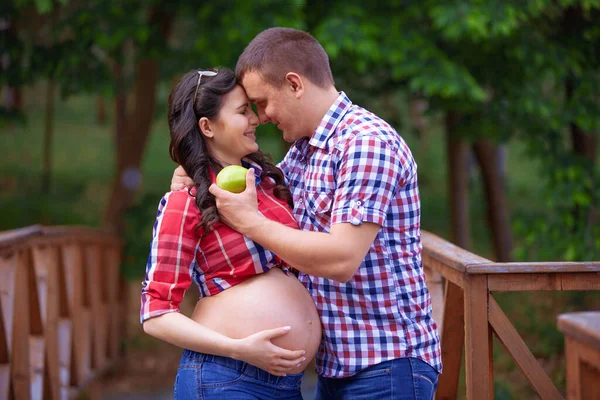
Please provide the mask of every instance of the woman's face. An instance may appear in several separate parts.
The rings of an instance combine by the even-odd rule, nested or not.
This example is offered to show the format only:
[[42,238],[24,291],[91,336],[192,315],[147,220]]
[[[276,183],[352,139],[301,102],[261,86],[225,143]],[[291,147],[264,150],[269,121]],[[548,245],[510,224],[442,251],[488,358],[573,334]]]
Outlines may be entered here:
[[213,136],[207,139],[209,149],[215,157],[226,165],[230,164],[240,165],[241,158],[249,154],[258,150],[258,144],[256,142],[255,130],[258,125],[258,118],[252,109],[249,101],[243,88],[238,85],[230,92],[223,97],[223,103],[220,111],[216,118],[211,122],[211,127],[213,132]]

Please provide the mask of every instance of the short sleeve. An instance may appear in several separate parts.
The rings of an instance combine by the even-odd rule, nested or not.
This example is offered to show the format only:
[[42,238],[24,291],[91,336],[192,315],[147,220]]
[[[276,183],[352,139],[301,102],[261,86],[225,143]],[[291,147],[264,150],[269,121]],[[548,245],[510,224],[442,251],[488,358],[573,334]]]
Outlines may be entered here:
[[336,179],[337,185],[334,196],[333,207],[331,213],[331,223],[349,223],[357,225],[367,222],[383,225],[390,205],[396,198],[398,189],[408,184],[417,169],[409,149],[404,145],[386,140],[373,133],[359,133],[340,145],[342,146],[338,164]]
[[199,221],[199,214],[193,197],[188,194],[187,190],[167,193],[161,200],[159,205],[156,219],[153,229],[153,235],[146,270],[146,276],[142,286],[141,306],[140,319],[142,323],[146,320],[170,312],[179,312],[179,305],[191,283],[191,273],[193,268],[196,250],[199,240],[195,233],[195,228]]

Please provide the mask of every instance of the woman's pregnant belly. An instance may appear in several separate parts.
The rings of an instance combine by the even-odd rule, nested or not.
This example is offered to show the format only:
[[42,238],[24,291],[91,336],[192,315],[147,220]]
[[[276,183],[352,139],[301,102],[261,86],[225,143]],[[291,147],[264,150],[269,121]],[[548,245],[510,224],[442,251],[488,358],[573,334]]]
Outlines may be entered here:
[[[243,338],[260,331],[286,326],[290,326],[291,330],[282,336],[272,339],[272,343],[283,348],[294,350],[302,349],[306,351],[306,357],[309,361],[315,356],[321,340],[321,325],[317,311],[311,296],[303,285],[292,275],[287,275],[279,269],[275,268],[266,273],[261,274],[211,297],[202,298],[198,301],[191,319],[207,327],[232,338]],[[304,363],[298,370],[290,371],[290,373],[300,373],[308,363]]]

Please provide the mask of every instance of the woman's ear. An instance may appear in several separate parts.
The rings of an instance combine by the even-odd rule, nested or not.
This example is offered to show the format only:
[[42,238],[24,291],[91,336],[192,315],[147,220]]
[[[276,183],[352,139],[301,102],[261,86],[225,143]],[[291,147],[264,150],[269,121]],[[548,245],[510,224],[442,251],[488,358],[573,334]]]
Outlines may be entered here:
[[301,76],[293,72],[288,72],[285,77],[287,86],[293,93],[297,99],[301,97],[305,89],[303,81]]
[[206,117],[202,117],[198,122],[198,125],[201,132],[206,138],[211,138],[215,135],[212,129],[210,120]]

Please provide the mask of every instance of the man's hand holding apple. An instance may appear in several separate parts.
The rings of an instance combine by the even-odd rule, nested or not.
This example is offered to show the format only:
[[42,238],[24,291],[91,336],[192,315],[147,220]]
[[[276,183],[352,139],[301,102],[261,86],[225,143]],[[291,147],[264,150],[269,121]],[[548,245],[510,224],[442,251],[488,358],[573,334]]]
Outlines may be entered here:
[[232,228],[247,236],[250,231],[259,224],[264,218],[258,213],[257,196],[254,171],[251,167],[246,174],[246,189],[242,192],[236,194],[220,188],[216,184],[212,184],[209,188],[209,192],[215,196],[217,207],[221,221],[225,223]]

